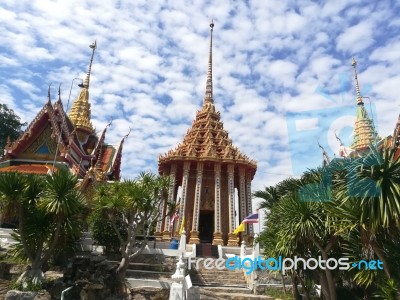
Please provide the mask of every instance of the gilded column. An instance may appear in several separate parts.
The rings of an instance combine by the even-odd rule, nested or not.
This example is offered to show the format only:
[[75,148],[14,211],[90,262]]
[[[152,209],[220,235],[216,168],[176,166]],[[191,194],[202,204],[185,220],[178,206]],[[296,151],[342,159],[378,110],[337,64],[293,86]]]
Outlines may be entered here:
[[240,209],[239,218],[239,223],[243,221],[247,214],[246,209],[247,211],[246,191],[246,174],[245,169],[242,165],[239,170],[239,205]]
[[214,169],[215,186],[214,217],[214,229],[213,240],[212,244],[215,245],[222,245],[224,244],[223,239],[223,234],[221,230],[221,165],[219,164],[215,164]]
[[[246,184],[247,198],[246,196],[247,204],[247,213],[249,216],[252,212],[252,201],[251,184],[252,176],[251,172],[248,172],[246,178]],[[253,225],[254,224],[248,224],[248,232],[250,236],[254,236]],[[260,220],[259,221],[260,223]]]
[[[176,183],[176,176],[177,166],[175,163],[171,165],[170,176],[170,182],[168,194],[168,200],[169,204],[174,202]],[[171,224],[170,216],[166,216],[164,226],[162,233],[162,239],[168,241],[170,240],[171,236],[170,228]],[[158,230],[158,225],[160,224],[157,224],[157,232]]]
[[235,229],[235,208],[234,204],[235,200],[235,196],[234,175],[234,165],[228,165],[228,191],[229,213],[229,227],[228,242],[228,246],[237,246],[239,241],[237,235],[233,234],[233,233]]
[[200,243],[198,227],[200,210],[201,190],[202,183],[203,169],[203,163],[198,161],[197,166],[197,171],[196,182],[195,193],[194,206],[193,215],[192,230],[190,233],[190,238],[189,243],[192,244],[198,244]]
[[[177,229],[178,233],[175,235],[179,236],[181,234],[179,233],[181,226],[182,228],[182,222],[184,222],[186,205],[187,191],[189,176],[190,166],[190,162],[185,161],[183,168],[182,188],[182,197],[179,212],[179,225]],[[184,226],[185,226],[185,222],[183,225]]]

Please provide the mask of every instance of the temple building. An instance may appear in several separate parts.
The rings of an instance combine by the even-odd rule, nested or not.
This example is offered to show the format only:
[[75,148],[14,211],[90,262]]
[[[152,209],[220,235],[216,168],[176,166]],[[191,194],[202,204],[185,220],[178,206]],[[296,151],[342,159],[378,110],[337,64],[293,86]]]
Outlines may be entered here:
[[[214,24],[211,22],[210,45],[205,96],[201,110],[197,111],[196,117],[181,143],[174,149],[159,157],[158,165],[160,174],[170,176],[171,180],[168,196],[168,202],[178,201],[179,219],[173,223],[169,216],[157,224],[156,235],[159,239],[170,240],[172,234],[179,235],[179,229],[184,228],[189,238],[189,243],[212,242],[213,245],[220,245],[237,246],[239,242],[238,236],[233,233],[236,227],[236,211],[240,220],[244,219],[248,214],[252,213],[252,204],[251,183],[256,171],[256,162],[240,152],[232,143],[227,131],[223,127],[223,123],[220,119],[220,112],[217,112],[214,105],[212,75],[212,37]],[[243,239],[253,235],[252,225],[248,223]],[[160,209],[164,214],[167,209],[165,204]],[[182,192],[178,198],[178,188]],[[234,206],[237,201],[238,207]]]
[[[352,57],[352,65],[354,69],[354,74],[356,94],[356,102],[357,106],[356,115],[353,132],[353,140],[351,146],[347,147],[342,141],[335,133],[336,138],[340,145],[339,150],[339,156],[344,158],[349,157],[357,157],[364,154],[369,152],[371,146],[381,144],[383,140],[380,140],[373,121],[369,116],[364,104],[358,80],[357,68],[357,64],[356,60]],[[323,165],[327,165],[330,161],[328,155],[320,144],[319,146],[323,151]],[[388,139],[391,140],[391,135]]]
[[[339,152],[339,156],[342,157],[356,158],[369,153],[371,147],[382,148],[396,148],[395,159],[400,156],[400,114],[399,116],[394,131],[393,135],[390,135],[383,138],[379,137],[375,127],[373,119],[369,115],[364,105],[363,98],[364,98],[361,93],[358,79],[357,68],[357,63],[353,57],[352,61],[352,65],[354,69],[354,73],[356,96],[356,102],[357,106],[356,115],[353,132],[353,140],[351,146],[347,147],[335,133],[336,137],[340,145]],[[324,148],[320,144],[319,146],[322,150],[323,161],[322,165],[325,166],[329,164],[330,160]]]
[[108,124],[98,137],[91,122],[91,115],[89,95],[90,78],[94,54],[96,49],[96,42],[89,46],[92,50],[89,67],[85,80],[79,85],[80,91],[68,115],[65,110],[60,95],[60,87],[58,93],[58,99],[52,104],[49,86],[47,102],[17,140],[13,141],[8,140],[4,153],[0,158],[0,172],[18,172],[30,174],[48,174],[62,167],[67,168],[81,179],[81,189],[85,190],[92,182],[110,180],[120,180],[122,148],[126,135],[118,146],[105,144],[106,129],[112,124]]

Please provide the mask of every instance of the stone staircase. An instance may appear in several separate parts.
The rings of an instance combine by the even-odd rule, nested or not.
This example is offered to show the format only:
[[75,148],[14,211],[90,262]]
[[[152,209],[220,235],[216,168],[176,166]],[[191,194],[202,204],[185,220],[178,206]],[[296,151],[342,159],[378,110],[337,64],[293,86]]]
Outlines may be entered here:
[[[254,299],[274,300],[270,297],[261,295],[253,295],[247,284],[242,270],[231,270],[225,269],[221,270],[215,269],[209,270],[205,269],[203,263],[199,263],[199,268],[196,270],[196,264],[192,263],[191,269],[188,271],[193,285],[199,289],[200,299],[228,299],[235,300]],[[209,257],[218,258],[218,250],[213,250],[213,246],[209,246],[206,244],[201,244],[196,248],[197,259],[201,254],[201,257],[205,258]]]
[[[171,277],[175,270],[176,264],[176,257],[166,257],[151,255],[142,255],[133,262],[130,263],[126,274],[126,279],[128,283],[131,288],[149,288],[168,289],[172,283]],[[115,261],[116,265],[120,262]]]

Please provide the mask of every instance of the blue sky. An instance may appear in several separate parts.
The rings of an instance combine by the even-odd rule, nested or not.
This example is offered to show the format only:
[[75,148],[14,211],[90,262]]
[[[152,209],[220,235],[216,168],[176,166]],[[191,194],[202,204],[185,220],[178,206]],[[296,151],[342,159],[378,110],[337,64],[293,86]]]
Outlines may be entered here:
[[[2,0],[0,4],[0,102],[8,104],[25,121],[31,121],[47,100],[47,87],[52,82],[52,94],[55,101],[58,84],[62,83],[62,99],[66,107],[72,78],[84,78],[90,58],[89,44],[96,40],[98,45],[92,70],[90,93],[93,123],[100,132],[112,118],[113,123],[107,134],[107,143],[116,144],[132,127],[132,132],[124,146],[122,173],[125,178],[133,177],[141,171],[150,169],[156,172],[158,155],[166,152],[181,141],[201,105],[205,90],[209,41],[209,21],[214,18],[213,76],[215,104],[234,143],[244,153],[258,161],[258,169],[253,184],[254,190],[273,184],[291,175],[298,175],[304,168],[318,166],[323,161],[318,141],[326,148],[332,158],[339,146],[334,136],[335,131],[345,140],[349,142],[355,109],[355,91],[351,59],[353,55],[358,62],[359,80],[368,111],[372,111],[380,136],[392,134],[400,111],[398,91],[400,76],[399,3],[395,1],[243,1],[139,1],[96,1]],[[71,101],[77,96],[78,87],[74,86]]]

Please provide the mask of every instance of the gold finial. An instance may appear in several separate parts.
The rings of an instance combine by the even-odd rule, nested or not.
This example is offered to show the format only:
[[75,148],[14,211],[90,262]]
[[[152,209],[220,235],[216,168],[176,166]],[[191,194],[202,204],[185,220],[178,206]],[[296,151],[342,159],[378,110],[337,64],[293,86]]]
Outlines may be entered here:
[[210,46],[209,51],[208,68],[206,86],[206,91],[204,99],[204,103],[213,103],[213,93],[212,74],[212,36],[214,24],[212,19],[210,26]]
[[357,63],[353,56],[352,61],[352,65],[354,68],[354,74],[356,86],[357,104],[363,104],[362,98],[358,81],[357,70]]
[[92,49],[92,53],[90,62],[88,70],[86,77],[84,81],[83,87],[87,89],[89,88],[90,78],[91,71],[93,59],[95,50],[96,50],[97,46],[97,42],[95,41],[93,41],[95,42],[88,46]]

